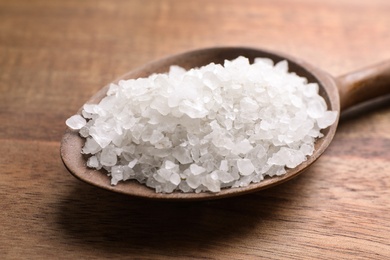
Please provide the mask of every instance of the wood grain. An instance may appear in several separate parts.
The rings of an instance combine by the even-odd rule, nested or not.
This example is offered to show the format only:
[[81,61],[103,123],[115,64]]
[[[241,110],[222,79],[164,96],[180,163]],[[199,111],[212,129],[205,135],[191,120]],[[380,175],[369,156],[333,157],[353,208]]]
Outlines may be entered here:
[[342,117],[342,122],[330,147],[311,169],[295,179],[277,187],[241,197],[211,202],[172,203],[151,202],[111,193],[82,183],[71,176],[62,164],[59,153],[60,141],[65,128],[64,121],[101,87],[126,72],[147,62],[164,56],[198,48],[217,46],[251,46],[284,52],[312,63],[336,76],[390,58],[390,2],[386,0],[333,0],[327,1],[299,0],[295,1],[281,0],[208,0],[186,1],[164,0],[98,1],[0,0],[0,255],[0,259],[103,259],[107,258],[132,259],[388,259],[390,253],[390,96],[348,110]]

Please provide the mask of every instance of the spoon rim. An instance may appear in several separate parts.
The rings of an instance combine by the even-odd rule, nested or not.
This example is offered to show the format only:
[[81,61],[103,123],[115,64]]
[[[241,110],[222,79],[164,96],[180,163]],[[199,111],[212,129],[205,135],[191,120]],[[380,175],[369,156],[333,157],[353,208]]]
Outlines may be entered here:
[[[187,64],[189,60],[194,60],[207,58],[212,55],[213,56],[229,59],[230,53],[246,56],[245,54],[251,54],[251,58],[260,57],[271,57],[274,61],[287,60],[289,65],[289,72],[294,72],[301,76],[308,77],[310,82],[314,81],[318,83],[320,88],[320,93],[327,103],[328,109],[339,112],[335,123],[322,131],[325,135],[316,141],[314,154],[306,158],[308,159],[293,169],[286,168],[287,172],[280,176],[266,177],[261,181],[257,183],[252,183],[247,186],[235,188],[230,187],[221,189],[221,191],[215,193],[211,192],[202,192],[198,193],[192,192],[186,193],[178,191],[171,193],[158,193],[153,189],[135,180],[130,180],[119,182],[116,186],[111,185],[111,181],[105,170],[98,170],[86,167],[86,157],[81,152],[85,139],[78,134],[78,131],[67,128],[62,138],[60,150],[61,158],[65,166],[71,174],[80,180],[91,185],[114,192],[148,199],[161,200],[210,200],[242,195],[258,191],[278,185],[291,179],[297,176],[304,171],[318,159],[326,149],[332,140],[337,128],[340,114],[340,104],[338,91],[336,80],[327,73],[302,60],[277,52],[258,48],[244,47],[213,47],[184,52],[153,61],[146,64],[125,74],[108,84],[91,97],[85,104],[98,102],[105,96],[110,84],[125,79],[144,77],[156,72],[161,73],[161,69],[167,68],[170,65],[181,65],[183,62]],[[78,110],[77,114],[81,113],[82,107]],[[199,63],[196,67],[203,65]],[[256,53],[260,55],[252,55]]]

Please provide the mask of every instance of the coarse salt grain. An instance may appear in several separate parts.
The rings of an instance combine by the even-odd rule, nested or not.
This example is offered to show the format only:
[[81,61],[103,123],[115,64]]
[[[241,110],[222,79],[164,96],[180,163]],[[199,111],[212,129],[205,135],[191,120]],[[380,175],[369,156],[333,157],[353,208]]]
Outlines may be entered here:
[[85,118],[80,115],[74,115],[72,116],[66,120],[66,124],[72,129],[74,130],[78,130],[82,128],[86,125],[87,122]]
[[81,114],[70,117],[65,123],[72,129],[78,130],[81,136],[87,138],[81,153],[90,155],[86,166],[93,168],[106,170],[111,177],[111,184],[115,185],[120,181],[134,179],[154,189],[158,192],[168,193],[178,190],[184,192],[200,192],[204,191],[217,192],[222,188],[247,186],[251,183],[261,181],[265,177],[285,174],[287,168],[293,168],[300,164],[313,153],[315,140],[322,137],[321,130],[333,124],[337,118],[337,112],[327,110],[326,103],[318,93],[319,87],[317,83],[308,83],[306,79],[288,71],[288,61],[282,61],[274,65],[272,60],[265,58],[256,58],[254,63],[250,64],[247,58],[239,57],[222,65],[213,63],[187,71],[177,66],[172,66],[167,74],[153,74],[147,78],[124,80],[110,86],[106,97],[101,100],[99,104],[85,104]]

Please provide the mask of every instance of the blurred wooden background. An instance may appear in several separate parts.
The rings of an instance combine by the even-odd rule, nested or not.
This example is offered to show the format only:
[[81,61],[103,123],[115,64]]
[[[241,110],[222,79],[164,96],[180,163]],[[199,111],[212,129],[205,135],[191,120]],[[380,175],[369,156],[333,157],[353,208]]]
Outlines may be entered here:
[[293,0],[196,0],[190,1],[168,0],[61,1],[55,0],[0,0],[0,259],[98,259],[102,258],[137,259],[349,259],[389,259],[390,253],[390,97],[385,97],[345,113],[333,143],[316,165],[296,179],[277,187],[250,195],[218,201],[191,203],[166,203],[146,201],[107,192],[80,182],[70,175],[62,164],[59,153],[60,140],[65,129],[64,121],[78,109],[93,93],[112,80],[130,70],[149,61],[168,55],[203,47],[224,46],[249,46],[284,52],[307,61],[336,76],[390,58],[390,2],[386,0]]

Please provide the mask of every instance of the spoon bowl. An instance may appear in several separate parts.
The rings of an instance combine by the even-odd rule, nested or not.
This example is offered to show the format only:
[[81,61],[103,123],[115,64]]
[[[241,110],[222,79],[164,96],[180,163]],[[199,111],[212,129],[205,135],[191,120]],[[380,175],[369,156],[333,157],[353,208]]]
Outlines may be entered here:
[[[375,97],[390,93],[390,61],[336,78],[321,70],[301,60],[286,55],[259,49],[231,47],[221,47],[196,50],[164,58],[147,64],[126,74],[114,81],[115,84],[120,80],[147,77],[152,74],[168,72],[170,65],[178,65],[186,69],[203,66],[212,62],[221,64],[226,60],[231,60],[240,56],[247,57],[251,62],[258,57],[270,58],[276,63],[283,60],[287,60],[289,64],[289,71],[294,72],[298,75],[307,78],[309,82],[318,83],[319,87],[319,93],[325,100],[329,110],[337,111],[339,116],[342,110],[361,102]],[[176,192],[170,193],[157,193],[152,189],[134,180],[121,182],[114,186],[110,185],[110,178],[104,170],[91,169],[86,166],[86,158],[81,152],[85,139],[79,136],[78,132],[67,128],[61,143],[61,157],[67,169],[77,178],[92,185],[111,191],[129,195],[151,199],[168,200],[202,200],[217,199],[246,194],[268,188],[289,180],[301,173],[317,160],[329,145],[335,135],[339,117],[336,122],[321,132],[325,135],[316,141],[314,153],[303,163],[292,169],[288,169],[283,176],[267,177],[259,183],[253,183],[246,187],[232,188],[226,188],[216,193],[209,192],[191,193]],[[86,103],[97,103],[105,96],[109,86],[107,85],[90,98]],[[81,114],[81,109],[77,112]]]

